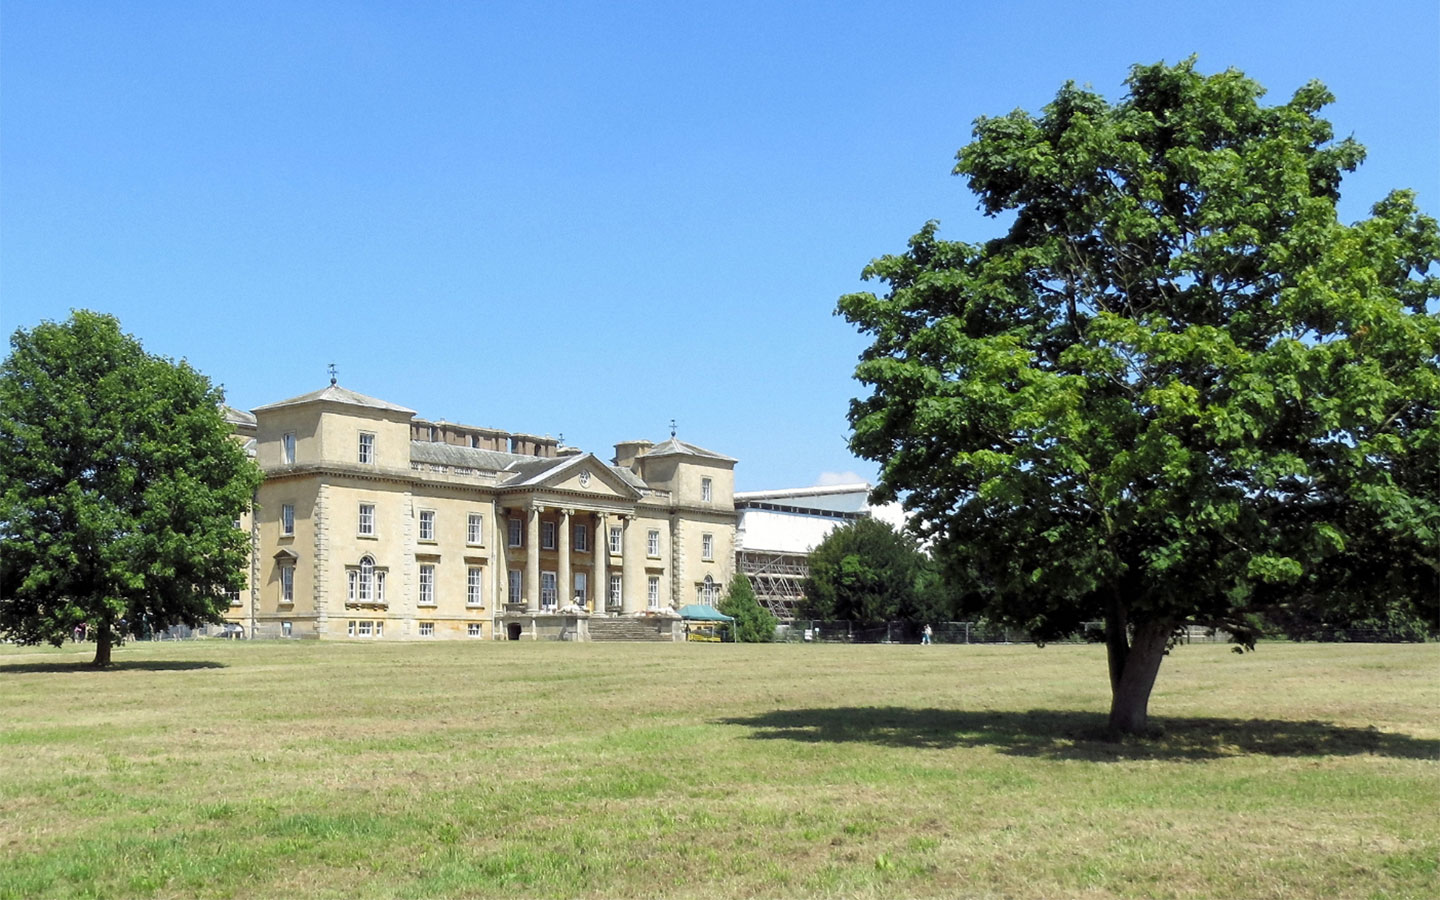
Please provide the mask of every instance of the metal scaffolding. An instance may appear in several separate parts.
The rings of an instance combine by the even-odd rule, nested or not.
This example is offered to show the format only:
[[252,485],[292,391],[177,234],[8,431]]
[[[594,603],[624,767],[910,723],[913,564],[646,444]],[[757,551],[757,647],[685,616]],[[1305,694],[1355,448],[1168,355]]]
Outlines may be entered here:
[[758,602],[783,623],[790,623],[796,618],[803,595],[803,585],[808,573],[808,557],[804,554],[792,554],[759,550],[740,550],[737,555],[738,568],[750,581]]

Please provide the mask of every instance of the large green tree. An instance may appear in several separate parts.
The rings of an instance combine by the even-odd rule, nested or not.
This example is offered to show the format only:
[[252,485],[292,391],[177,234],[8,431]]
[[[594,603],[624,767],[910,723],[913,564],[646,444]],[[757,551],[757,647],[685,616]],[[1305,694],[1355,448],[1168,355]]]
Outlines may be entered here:
[[877,519],[864,517],[833,530],[810,552],[802,613],[817,619],[850,621],[870,625],[902,620],[914,623],[949,617],[941,614],[943,591],[928,557],[920,550],[912,537]]
[[222,393],[188,365],[149,355],[112,317],[79,310],[65,323],[47,322],[11,336],[12,351],[0,368],[0,636],[22,644],[62,643],[76,625],[86,623],[97,644],[95,665],[106,666],[129,626],[143,622],[154,627],[219,621],[229,590],[242,588],[249,541],[234,525],[249,504],[261,474],[235,440],[220,410]]
[[1263,88],[1234,70],[1205,77],[1191,62],[1134,67],[1118,104],[1069,83],[1038,116],[1021,111],[978,121],[954,168],[978,195],[983,212],[1011,222],[1004,235],[980,244],[941,240],[932,221],[911,240],[907,252],[877,259],[864,272],[890,290],[844,296],[837,310],[873,340],[855,374],[871,393],[851,404],[852,449],[883,464],[880,500],[900,495],[954,572],[967,579],[973,610],[1049,639],[1074,632],[1087,619],[1105,620],[1114,732],[1143,731],[1156,673],[1176,631],[1193,623],[1226,629],[1253,648],[1255,613],[1277,605],[1316,605],[1361,616],[1401,603],[1437,617],[1440,459],[1440,324],[1435,315],[1440,232],[1405,191],[1390,194],[1364,221],[1342,225],[1336,212],[1341,175],[1362,162],[1363,150],[1317,114],[1333,97],[1314,82],[1280,105],[1262,105]]

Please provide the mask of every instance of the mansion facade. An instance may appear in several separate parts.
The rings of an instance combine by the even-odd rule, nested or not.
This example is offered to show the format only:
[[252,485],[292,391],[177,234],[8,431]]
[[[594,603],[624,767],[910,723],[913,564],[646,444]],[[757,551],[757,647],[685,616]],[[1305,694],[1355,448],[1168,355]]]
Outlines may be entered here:
[[592,623],[615,618],[652,622],[663,634],[678,618],[674,610],[690,603],[718,604],[734,571],[737,516],[733,496],[735,460],[678,440],[621,442],[608,462],[547,437],[419,419],[412,410],[332,384],[325,389],[227,416],[265,474],[250,514],[240,523],[251,535],[252,557],[248,591],[232,597],[228,618],[254,637],[369,639],[588,639]]

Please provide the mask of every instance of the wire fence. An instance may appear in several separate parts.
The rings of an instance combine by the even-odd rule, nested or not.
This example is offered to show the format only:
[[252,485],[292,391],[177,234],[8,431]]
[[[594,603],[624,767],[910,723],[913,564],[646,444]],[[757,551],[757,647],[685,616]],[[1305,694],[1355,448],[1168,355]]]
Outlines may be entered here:
[[[911,622],[899,621],[869,625],[845,621],[798,620],[787,626],[780,626],[779,640],[791,642],[850,643],[861,644],[892,643],[922,643],[924,625]],[[964,644],[1002,644],[1031,642],[1030,634],[1026,630],[1006,628],[989,623],[972,621],[968,622],[940,622],[931,624],[933,643]],[[1087,634],[1092,623],[1097,634],[1103,637],[1103,622],[1087,623]],[[1088,642],[1084,633],[1062,642],[1077,643]]]
[[203,626],[195,628],[182,624],[176,624],[163,629],[138,628],[132,631],[131,639],[142,641],[161,641],[188,640],[217,634],[222,626]]
[[[917,644],[923,641],[923,624],[901,621],[869,625],[843,621],[798,620],[787,627],[782,627],[781,641],[794,642],[845,643],[863,644],[902,643]],[[938,644],[1005,644],[1030,642],[1029,633],[1023,630],[1006,628],[983,622],[940,622],[932,624],[931,642]],[[1066,642],[1083,643],[1087,640],[1082,636],[1076,636]]]
[[[901,621],[869,625],[843,621],[802,620],[780,627],[776,639],[787,642],[850,643],[860,644],[899,643],[919,644],[923,641],[923,624]],[[931,642],[938,644],[1007,644],[1032,643],[1033,639],[1028,631],[1003,627],[982,621],[931,623]],[[1273,639],[1321,642],[1402,643],[1425,641],[1425,635],[1412,629],[1373,627],[1339,628],[1295,638],[1277,634]],[[1045,641],[1049,644],[1104,643],[1104,622],[1097,621],[1083,623],[1081,630],[1067,638]],[[1223,630],[1192,626],[1182,638],[1181,643],[1229,643],[1231,635]]]

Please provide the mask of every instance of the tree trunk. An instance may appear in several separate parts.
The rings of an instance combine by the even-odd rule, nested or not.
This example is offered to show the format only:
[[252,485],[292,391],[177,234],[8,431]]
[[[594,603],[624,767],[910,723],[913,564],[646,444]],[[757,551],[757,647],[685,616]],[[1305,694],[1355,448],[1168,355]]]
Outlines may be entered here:
[[1130,647],[1128,635],[1128,618],[1124,606],[1120,601],[1118,592],[1112,590],[1108,612],[1105,618],[1108,669],[1113,696],[1119,689]]
[[101,622],[94,632],[97,646],[94,660],[92,665],[96,667],[107,667],[111,665],[112,635],[110,622]]
[[1123,660],[1118,677],[1115,668],[1116,649],[1112,642],[1110,649],[1112,686],[1112,702],[1107,729],[1113,734],[1136,734],[1145,732],[1148,724],[1148,701],[1175,624],[1165,621],[1145,623],[1136,627],[1133,640],[1123,653]]

